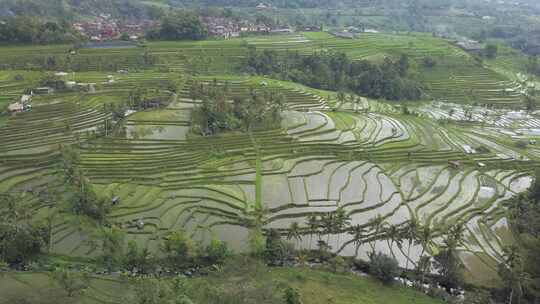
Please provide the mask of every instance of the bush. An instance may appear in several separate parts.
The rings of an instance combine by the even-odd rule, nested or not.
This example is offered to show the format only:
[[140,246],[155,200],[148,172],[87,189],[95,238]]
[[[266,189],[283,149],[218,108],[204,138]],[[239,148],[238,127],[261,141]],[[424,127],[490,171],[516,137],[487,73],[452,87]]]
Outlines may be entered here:
[[284,299],[286,304],[302,304],[301,296],[300,296],[299,292],[295,288],[289,287],[285,290],[285,292]]
[[487,44],[485,48],[483,54],[486,58],[493,59],[495,59],[497,56],[498,50],[498,46],[493,44]]
[[0,204],[3,208],[0,214],[0,269],[4,266],[11,265],[25,264],[31,262],[41,253],[45,246],[49,241],[49,229],[45,224],[38,225],[29,220],[31,213],[29,205],[25,204],[23,196],[4,193],[0,193]]
[[230,254],[230,252],[228,248],[226,243],[218,239],[213,239],[210,243],[206,248],[205,253],[207,258],[210,263],[217,264],[222,264],[225,260]]
[[528,144],[528,142],[524,140],[520,140],[516,142],[515,145],[518,148],[523,149],[527,148]]
[[339,256],[334,256],[329,262],[333,272],[337,273],[344,272],[347,266],[347,264],[343,257]]
[[154,272],[155,265],[154,260],[148,248],[139,249],[137,243],[132,240],[128,242],[128,250],[126,254],[126,267],[130,270],[136,270],[140,273],[146,274]]
[[396,259],[384,254],[380,253],[370,255],[370,261],[369,270],[371,274],[381,281],[386,284],[393,282],[394,278],[400,275],[399,265]]
[[266,262],[270,265],[283,265],[285,261],[292,258],[294,255],[294,246],[290,244],[283,241],[279,232],[274,229],[270,229],[267,234],[264,253],[265,258]]
[[60,269],[56,269],[51,275],[52,279],[58,283],[65,291],[69,297],[73,297],[84,292],[88,287],[89,282],[89,278],[87,274],[79,272],[68,270],[62,268]]
[[491,152],[489,148],[483,145],[476,147],[476,151],[479,153],[489,153]]
[[197,249],[193,241],[185,232],[181,231],[177,231],[171,233],[165,237],[162,246],[162,250],[167,256],[172,266],[178,266],[184,263],[189,262],[196,256]]
[[437,61],[431,57],[429,55],[428,57],[424,57],[422,61],[423,66],[427,68],[432,68],[436,66],[437,65]]

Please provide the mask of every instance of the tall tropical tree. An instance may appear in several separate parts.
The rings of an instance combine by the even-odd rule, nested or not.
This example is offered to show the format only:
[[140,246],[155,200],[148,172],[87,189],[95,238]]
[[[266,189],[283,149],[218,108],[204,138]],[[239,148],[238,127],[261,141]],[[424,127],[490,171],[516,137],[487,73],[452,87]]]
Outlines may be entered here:
[[421,281],[419,282],[423,283],[424,282],[425,274],[430,272],[433,266],[433,264],[432,257],[428,255],[424,255],[422,256],[421,256],[417,264],[417,270],[421,275]]
[[340,106],[344,103],[346,99],[346,95],[343,91],[339,91],[337,94],[337,99],[340,104]]
[[420,256],[422,257],[426,251],[429,251],[432,240],[434,236],[434,232],[429,225],[425,225],[423,226],[419,226],[417,235],[416,236],[416,241],[422,248],[422,250]]
[[385,228],[385,234],[386,238],[390,251],[391,254],[394,259],[396,258],[393,249],[393,245],[396,243],[400,248],[402,241],[401,236],[401,232],[398,226],[389,224]]
[[422,248],[419,261],[417,268],[421,275],[421,282],[423,282],[426,274],[428,270],[427,264],[431,265],[431,259],[428,255],[424,255],[426,251],[430,251],[430,247],[432,240],[434,236],[434,232],[429,225],[425,225],[418,228],[418,232],[416,235],[416,241]]
[[406,266],[405,268],[408,269],[409,263],[411,260],[410,255],[410,251],[413,244],[419,232],[419,230],[418,232],[419,226],[417,220],[413,216],[413,218],[406,222],[405,227],[402,231],[402,239],[406,239],[408,244],[406,256],[407,257]]
[[438,253],[434,257],[435,261],[435,265],[441,276],[440,283],[448,289],[456,288],[461,285],[463,278],[462,271],[463,265],[459,256],[458,248],[462,241],[464,228],[461,225],[457,225],[451,228],[450,228],[448,233],[445,237]]
[[384,226],[384,220],[380,214],[376,214],[378,215],[369,220],[368,224],[374,232],[372,233],[375,235],[370,238],[371,240],[370,245],[372,250],[371,254],[375,255],[375,245],[377,240],[380,236],[380,232],[381,232]]
[[360,108],[360,106],[362,103],[362,98],[359,96],[357,96],[354,100],[355,108],[355,112],[359,112]]
[[300,232],[300,227],[298,223],[299,222],[292,222],[289,227],[287,236],[287,240],[292,240],[292,238],[295,242],[295,247],[297,247],[298,243],[302,238]]
[[519,304],[523,295],[523,285],[529,278],[528,274],[524,270],[524,264],[519,247],[515,246],[510,246],[503,249],[503,261],[498,266],[498,273],[504,283],[507,290],[509,290],[508,299],[508,304],[512,304],[514,300]]
[[314,233],[319,234],[319,229],[320,223],[319,219],[316,215],[312,214],[309,217],[308,215],[307,223],[310,233],[310,238],[309,247],[311,250],[312,243],[312,238]]
[[329,244],[330,239],[330,235],[332,234],[335,229],[334,228],[335,223],[334,214],[332,213],[326,213],[326,214],[322,216],[321,221],[322,228],[324,232],[327,236],[327,239],[326,243]]
[[349,231],[349,235],[350,233],[353,237],[354,242],[355,246],[355,259],[358,255],[359,249],[360,247],[363,243],[366,236],[366,230],[362,227],[359,225],[354,225]]
[[340,207],[336,210],[334,218],[334,225],[335,231],[337,234],[338,239],[336,244],[339,249],[340,239],[341,233],[347,229],[350,224],[351,217],[350,219],[350,217],[346,212],[343,207]]

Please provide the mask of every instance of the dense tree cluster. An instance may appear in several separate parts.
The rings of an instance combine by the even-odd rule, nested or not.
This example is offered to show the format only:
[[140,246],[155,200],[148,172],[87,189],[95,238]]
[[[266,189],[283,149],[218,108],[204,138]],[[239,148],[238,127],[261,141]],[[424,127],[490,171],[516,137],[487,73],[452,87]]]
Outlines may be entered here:
[[498,50],[498,46],[494,44],[487,44],[484,49],[483,52],[483,56],[484,56],[489,59],[495,59],[497,56]]
[[126,243],[126,233],[118,227],[113,225],[112,227],[102,227],[94,233],[92,243],[94,248],[99,249],[100,254],[98,261],[110,271],[124,269],[142,274],[150,274],[155,273],[156,269],[164,267],[179,270],[188,269],[194,266],[219,265],[223,264],[230,255],[230,251],[226,243],[218,239],[212,239],[208,245],[204,245],[193,240],[187,232],[181,230],[172,232],[163,237],[160,243],[158,254],[151,252],[148,247],[139,245],[134,241],[130,241]]
[[511,215],[510,220],[517,233],[519,243],[519,247],[513,246],[505,249],[504,261],[499,266],[499,273],[506,284],[507,298],[511,301],[526,303],[538,303],[540,300],[540,257],[538,254],[540,250],[540,172],[538,169],[535,173],[535,181],[526,194],[520,195],[511,201],[509,205],[511,209]]
[[207,38],[208,32],[206,26],[202,23],[197,15],[191,12],[185,11],[177,11],[167,15],[162,18],[159,26],[151,30],[147,34],[147,38],[155,40],[201,40]]
[[370,273],[380,280],[385,283],[389,283],[393,282],[394,278],[400,275],[399,265],[397,260],[387,255],[383,254],[379,252],[380,253],[372,254],[370,256],[370,266],[369,264]]
[[87,216],[99,222],[103,223],[107,214],[110,210],[111,204],[110,198],[98,195],[90,182],[83,172],[78,166],[80,159],[78,153],[73,149],[69,147],[63,147],[61,161],[58,170],[58,176],[64,186],[62,193],[62,198],[67,204],[67,209],[74,214]]
[[0,3],[0,18],[2,15],[11,16],[15,15],[18,16],[51,17],[63,20],[70,20],[81,15],[89,15],[109,14],[115,17],[119,17],[128,19],[132,18],[136,19],[147,18],[151,18],[159,15],[161,10],[157,7],[152,5],[145,5],[142,1],[124,0],[2,0]]
[[24,264],[30,262],[40,254],[48,241],[49,234],[46,226],[32,221],[30,212],[27,206],[23,205],[23,199],[21,196],[12,194],[0,194],[0,205],[5,208],[0,214],[0,263],[5,263],[12,265]]
[[529,58],[526,66],[527,72],[535,75],[540,76],[540,64],[537,56],[531,56]]
[[71,14],[65,9],[64,1],[60,0],[4,0],[0,2],[0,17],[3,13],[3,15],[11,16],[15,15],[22,16],[20,15],[45,17],[46,16],[53,16],[66,18],[70,18]]
[[294,81],[316,88],[338,91],[343,90],[351,91],[357,94],[375,98],[382,98],[390,100],[419,100],[422,94],[419,83],[409,77],[410,62],[408,56],[402,55],[397,61],[386,58],[382,64],[377,64],[366,61],[352,61],[344,53],[321,52],[307,56],[303,56],[297,53],[292,54],[288,53],[284,55],[270,50],[266,50],[260,53],[252,47],[249,52],[246,68],[248,72]]
[[484,40],[492,38],[499,39],[504,41],[514,48],[519,50],[529,55],[534,55],[532,56],[540,55],[540,31],[533,28],[529,28],[520,26],[512,26],[505,25],[501,26],[495,26],[487,30],[484,30],[479,33],[476,38],[480,40]]
[[71,28],[70,24],[64,21],[62,22],[57,22],[49,21],[45,22],[33,17],[18,16],[4,19],[0,24],[0,43],[25,43],[40,44],[63,43],[73,43],[81,40],[81,37]]
[[211,85],[207,85],[193,80],[190,90],[190,97],[194,100],[202,101],[200,105],[194,109],[192,116],[192,125],[196,133],[207,135],[213,135],[224,131],[241,130],[249,131],[257,129],[263,129],[279,127],[281,122],[281,112],[286,108],[285,99],[283,95],[276,91],[264,89],[260,90],[253,88],[250,89],[250,95],[246,98],[235,98],[230,101],[230,89],[227,83],[223,85],[218,85],[216,81]]

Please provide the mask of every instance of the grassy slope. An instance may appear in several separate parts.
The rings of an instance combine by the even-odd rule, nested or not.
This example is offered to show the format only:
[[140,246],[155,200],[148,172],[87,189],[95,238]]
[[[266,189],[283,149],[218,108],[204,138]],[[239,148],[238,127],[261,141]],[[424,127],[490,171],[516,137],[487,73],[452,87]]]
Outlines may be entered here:
[[334,299],[334,303],[409,303],[437,303],[439,302],[425,296],[404,288],[385,286],[378,282],[372,279],[362,278],[357,278],[350,275],[343,275],[319,271],[296,269],[278,269],[270,273],[272,277],[277,279],[284,280],[300,290],[303,296],[304,302],[313,304],[332,303],[330,299]]
[[[205,277],[188,280],[188,292],[195,303],[217,303],[215,297],[209,301],[207,289],[220,290],[224,299],[232,295],[242,294],[245,299],[250,299],[241,303],[273,304],[282,303],[282,291],[287,286],[293,286],[300,291],[304,303],[315,304],[331,303],[340,304],[355,304],[359,303],[382,304],[390,303],[395,304],[437,304],[441,302],[409,289],[396,286],[386,286],[373,279],[346,274],[336,274],[319,270],[292,268],[267,268],[251,261],[247,261],[246,266],[236,265],[232,267],[227,267],[224,272]],[[35,300],[44,295],[48,298],[55,299],[57,304],[68,303],[122,303],[125,298],[130,296],[127,284],[119,280],[107,278],[95,278],[91,280],[90,288],[81,299],[71,302],[65,297],[62,290],[55,286],[46,274],[40,273],[11,273],[0,277],[0,304],[11,303],[21,295],[28,298]],[[50,303],[37,301],[31,303]]]

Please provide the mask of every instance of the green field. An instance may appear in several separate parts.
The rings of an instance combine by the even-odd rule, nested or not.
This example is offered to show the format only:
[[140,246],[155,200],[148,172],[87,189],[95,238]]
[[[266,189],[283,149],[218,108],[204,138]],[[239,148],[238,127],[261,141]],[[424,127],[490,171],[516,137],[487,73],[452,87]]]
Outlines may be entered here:
[[[218,299],[209,297],[203,292],[209,290],[221,290],[221,301],[241,292],[245,294],[247,299],[263,304],[282,303],[283,292],[284,286],[291,286],[298,289],[305,303],[320,304],[332,303],[345,304],[359,303],[434,304],[444,302],[430,298],[423,294],[401,287],[383,285],[375,280],[352,275],[337,274],[321,270],[313,270],[306,268],[278,268],[270,269],[260,265],[254,267],[246,266],[242,267],[235,263],[235,269],[228,269],[221,273],[212,274],[207,277],[189,280],[186,289],[191,299],[196,303],[223,303]],[[0,303],[7,304],[22,298],[31,299],[39,304],[39,298],[44,296],[72,303],[123,303],[133,297],[129,285],[123,280],[110,277],[95,277],[90,280],[90,289],[78,299],[68,299],[62,290],[44,273],[19,273],[17,274],[8,274],[0,278],[0,292],[3,296]],[[250,266],[258,263],[250,260]]]

